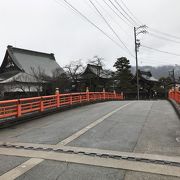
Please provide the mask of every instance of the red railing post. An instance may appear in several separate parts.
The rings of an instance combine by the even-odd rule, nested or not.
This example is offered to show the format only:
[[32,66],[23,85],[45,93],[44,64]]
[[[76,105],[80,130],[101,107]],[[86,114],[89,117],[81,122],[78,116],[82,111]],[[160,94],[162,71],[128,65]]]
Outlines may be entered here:
[[72,99],[72,95],[71,93],[69,97],[70,101],[70,105],[74,104],[73,103],[72,101],[73,97]]
[[87,99],[86,97],[87,101],[90,101],[89,93],[89,89],[90,88],[86,87],[86,95]]
[[114,99],[118,99],[116,97],[116,91],[115,90],[113,91],[114,95]]
[[21,104],[20,100],[18,100],[17,105],[17,117],[20,117],[22,114],[21,108]]
[[44,110],[44,109],[43,96],[42,98],[41,96],[40,103],[40,112],[43,112]]
[[174,90],[174,100],[177,102],[176,90]]
[[80,92],[79,98],[80,104],[82,101],[82,97]]
[[56,106],[59,107],[60,105],[60,97],[59,88],[56,88],[56,104],[57,102]]
[[121,93],[121,97],[119,97],[123,100],[124,99],[124,95],[122,91]]
[[105,100],[106,99],[106,95],[105,88],[103,88],[103,99]]

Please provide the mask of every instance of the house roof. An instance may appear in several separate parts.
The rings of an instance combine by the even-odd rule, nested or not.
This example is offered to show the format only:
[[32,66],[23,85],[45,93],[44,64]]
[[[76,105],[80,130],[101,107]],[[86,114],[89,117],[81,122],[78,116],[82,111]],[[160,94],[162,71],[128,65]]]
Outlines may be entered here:
[[12,60],[19,69],[20,71],[33,75],[34,72],[39,72],[39,69],[41,72],[45,72],[43,73],[48,76],[52,76],[54,70],[59,69],[64,73],[64,71],[55,60],[54,54],[50,53],[52,54],[45,53],[29,50],[24,49],[16,48],[12,46],[8,46],[7,48],[7,52],[11,58]]
[[150,71],[139,71],[140,76],[145,79],[145,80],[154,82],[158,82],[158,79],[154,78],[151,73]]
[[158,82],[158,78],[157,80],[156,78],[143,75],[142,76],[143,78],[149,81],[151,81]]
[[10,71],[6,72],[0,74],[0,81],[3,81],[12,77],[19,73],[19,71],[15,70],[14,71]]
[[[39,83],[39,82],[34,76],[27,74],[24,72],[20,72],[13,75],[14,76],[9,76],[9,77],[5,79],[1,79],[1,73],[0,76],[0,84],[15,82],[19,82],[34,83]],[[42,80],[41,83],[46,83],[46,82]]]
[[85,70],[83,74],[87,73],[89,71],[97,76],[101,78],[108,79],[112,77],[111,72],[110,74],[109,70],[105,70],[101,67],[103,66],[91,65],[93,64],[87,64],[87,68]]

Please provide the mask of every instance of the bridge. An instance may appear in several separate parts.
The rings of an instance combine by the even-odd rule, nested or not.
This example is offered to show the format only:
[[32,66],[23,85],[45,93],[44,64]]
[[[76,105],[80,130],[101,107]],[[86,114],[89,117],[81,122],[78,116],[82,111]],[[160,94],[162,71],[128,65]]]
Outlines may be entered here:
[[25,99],[3,102],[7,105],[1,105],[1,117],[4,122],[10,118],[14,120],[24,117],[24,118],[31,117],[34,112],[42,113],[48,109],[61,108],[67,106],[77,105],[83,103],[83,106],[72,108],[65,111],[53,113],[36,119],[26,121],[26,122],[5,128],[0,130],[0,180],[21,179],[31,179],[35,180],[56,179],[90,180],[94,179],[113,180],[137,180],[141,179],[146,180],[180,180],[180,122],[176,113],[171,104],[166,100],[132,101],[122,100],[123,96],[115,93],[95,93],[87,92],[81,93],[61,95],[58,93],[52,96]]

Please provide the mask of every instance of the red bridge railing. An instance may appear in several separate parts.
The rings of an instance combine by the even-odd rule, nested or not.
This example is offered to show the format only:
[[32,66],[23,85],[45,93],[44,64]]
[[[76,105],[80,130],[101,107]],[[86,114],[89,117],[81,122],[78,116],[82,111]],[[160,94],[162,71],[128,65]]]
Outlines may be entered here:
[[180,103],[180,91],[178,90],[170,90],[168,96],[169,99],[173,99],[174,100],[178,103]]
[[57,91],[56,95],[45,96],[19,99],[11,100],[0,101],[0,119],[11,117],[20,117],[29,113],[37,112],[41,112],[45,111],[49,109],[61,107],[66,106],[70,106],[74,104],[79,104],[85,102],[90,102],[100,100],[122,100],[123,98],[123,94],[119,94],[110,92],[89,92],[77,93],[59,94]]

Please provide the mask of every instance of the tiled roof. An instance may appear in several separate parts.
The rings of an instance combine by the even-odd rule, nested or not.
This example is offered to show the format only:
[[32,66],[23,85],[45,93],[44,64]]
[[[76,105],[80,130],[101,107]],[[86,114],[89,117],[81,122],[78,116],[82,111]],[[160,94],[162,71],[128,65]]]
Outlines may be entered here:
[[141,76],[142,77],[146,80],[156,82],[158,82],[158,79],[154,78],[151,73],[150,71],[139,71],[139,72]]
[[0,76],[0,81],[2,81],[10,78],[14,76],[20,72],[18,71],[9,71],[7,72],[1,73]]
[[85,71],[88,69],[94,74],[100,77],[101,78],[107,79],[112,77],[111,73],[107,70],[102,69],[102,66],[92,65],[93,64],[88,64],[86,70]]
[[[19,72],[19,73],[13,75],[15,76],[12,76],[3,80],[0,81],[0,84],[6,83],[17,82],[33,83],[39,83],[39,80],[34,77],[34,76],[27,74],[23,72]],[[41,83],[45,83],[46,82],[42,80]]]
[[17,48],[10,46],[8,46],[7,49],[8,52],[14,62],[19,68],[20,69],[28,74],[32,74],[34,72],[32,71],[37,72],[40,70],[46,74],[48,76],[52,76],[52,72],[57,69],[60,69],[64,74],[64,71],[55,60],[54,54],[50,54],[39,52],[28,50]]

